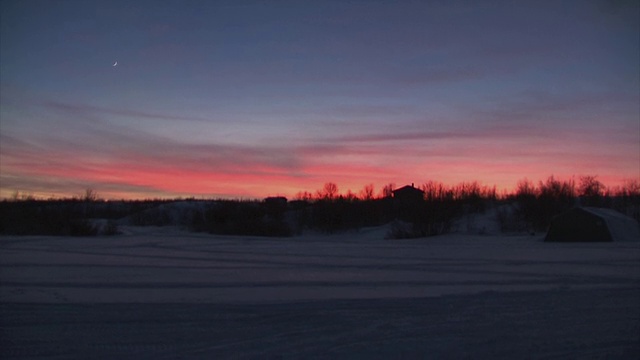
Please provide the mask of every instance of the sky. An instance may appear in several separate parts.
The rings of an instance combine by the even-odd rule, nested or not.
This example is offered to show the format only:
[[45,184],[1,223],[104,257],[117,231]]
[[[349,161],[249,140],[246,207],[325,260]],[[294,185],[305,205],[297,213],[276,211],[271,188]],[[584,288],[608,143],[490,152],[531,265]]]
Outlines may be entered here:
[[0,6],[0,197],[10,197],[17,192],[42,197],[80,196],[89,187],[105,198],[256,198],[318,190],[327,182],[336,183],[341,193],[373,184],[378,192],[385,184],[421,184],[430,180],[453,184],[472,180],[510,190],[522,179],[543,180],[552,175],[561,178],[591,174],[610,187],[640,176],[640,11],[638,1],[332,1],[143,1],[3,0]]

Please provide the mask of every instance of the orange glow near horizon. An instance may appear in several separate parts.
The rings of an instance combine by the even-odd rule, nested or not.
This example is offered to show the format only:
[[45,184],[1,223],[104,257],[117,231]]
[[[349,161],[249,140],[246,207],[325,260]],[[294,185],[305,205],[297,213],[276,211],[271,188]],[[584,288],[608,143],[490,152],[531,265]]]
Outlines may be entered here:
[[[397,187],[413,183],[418,187],[429,181],[441,182],[447,186],[476,181],[483,186],[496,187],[498,193],[513,192],[519,180],[528,179],[535,183],[546,180],[550,175],[563,180],[573,178],[576,183],[580,175],[594,175],[587,172],[580,174],[545,174],[544,167],[527,165],[519,170],[514,166],[506,168],[503,164],[481,163],[472,161],[444,162],[435,161],[409,168],[400,164],[386,168],[366,165],[336,164],[320,164],[305,166],[292,173],[262,164],[239,171],[218,172],[173,164],[160,165],[155,164],[137,165],[132,162],[83,166],[59,167],[54,166],[22,167],[2,170],[20,173],[24,180],[18,181],[27,185],[32,178],[46,179],[52,184],[78,184],[74,189],[49,190],[25,187],[1,188],[1,198],[12,198],[16,192],[40,198],[59,198],[79,196],[88,188],[95,190],[101,198],[113,200],[118,199],[181,198],[228,198],[259,199],[269,196],[284,196],[291,199],[303,191],[314,194],[328,182],[337,183],[340,194],[352,193],[358,195],[365,185],[374,184],[376,197],[385,185],[392,183]],[[611,187],[618,186],[634,177],[609,175],[598,176],[598,180]],[[138,164],[145,164],[143,160],[137,159]]]
[[327,181],[337,184],[341,195],[350,192],[357,194],[368,184],[373,184],[378,195],[385,185],[392,183],[399,187],[413,183],[419,186],[429,181],[441,182],[448,186],[475,181],[484,186],[495,187],[499,193],[512,192],[520,180],[542,181],[553,175],[561,180],[591,174],[608,186],[619,186],[626,180],[640,178],[640,168],[632,168],[633,158],[616,156],[615,150],[588,155],[590,143],[574,143],[572,147],[558,146],[551,152],[546,142],[565,138],[564,133],[555,133],[554,137],[534,138],[533,145],[524,143],[514,150],[510,148],[516,141],[496,130],[469,138],[465,135],[431,139],[429,134],[417,134],[426,138],[422,141],[403,141],[404,135],[388,134],[389,141],[383,135],[362,137],[358,139],[340,139],[321,145],[262,146],[256,145],[193,145],[177,142],[163,143],[162,139],[144,135],[140,139],[115,137],[110,139],[115,149],[107,151],[90,143],[65,144],[61,146],[56,142],[34,145],[5,136],[0,155],[0,169],[3,181],[0,187],[0,197],[9,198],[18,192],[43,198],[79,196],[89,187],[107,199],[175,198],[179,197],[260,199],[269,196],[285,196],[292,199],[300,192],[316,193]]

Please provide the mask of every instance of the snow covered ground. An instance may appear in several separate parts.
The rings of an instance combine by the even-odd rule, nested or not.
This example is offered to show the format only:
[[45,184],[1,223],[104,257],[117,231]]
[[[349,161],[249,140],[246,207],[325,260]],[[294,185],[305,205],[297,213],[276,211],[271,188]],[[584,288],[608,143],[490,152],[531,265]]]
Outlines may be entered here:
[[311,235],[282,239],[218,236],[182,232],[174,228],[127,228],[116,237],[70,238],[44,237],[0,237],[0,358],[112,358],[159,359],[182,358],[518,358],[637,358],[640,353],[640,243],[542,243],[542,236],[488,236],[456,234],[417,240],[384,240],[384,227],[337,235]]

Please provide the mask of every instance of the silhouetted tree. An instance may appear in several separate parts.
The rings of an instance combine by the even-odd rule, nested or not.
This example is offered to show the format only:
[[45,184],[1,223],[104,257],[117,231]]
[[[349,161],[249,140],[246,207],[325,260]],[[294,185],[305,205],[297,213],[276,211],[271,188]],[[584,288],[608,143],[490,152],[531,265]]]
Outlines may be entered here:
[[309,202],[313,200],[314,196],[310,192],[306,191],[301,191],[296,194],[294,198],[295,200],[300,201]]
[[389,198],[393,196],[393,191],[395,188],[395,184],[393,183],[388,183],[390,184],[386,184],[382,189],[382,197],[387,198]]
[[[515,211],[514,218],[510,220],[512,224],[502,224],[503,228],[516,229],[527,228],[531,230],[535,228],[536,219],[539,211],[538,200],[538,190],[534,184],[529,180],[525,178],[517,182],[515,197],[517,206]],[[508,214],[504,214],[504,216],[508,216]]]
[[319,197],[328,200],[333,200],[337,197],[338,191],[338,187],[335,183],[329,182],[328,182],[324,184],[323,189],[318,193]]
[[612,191],[613,202],[612,206],[617,210],[635,219],[640,222],[640,180],[632,179],[624,181],[623,185]]
[[93,189],[89,188],[87,188],[84,193],[81,197],[81,200],[88,202],[91,202],[99,200],[99,197],[97,191]]
[[540,181],[538,197],[538,212],[535,221],[536,227],[540,230],[546,230],[552,218],[564,211],[568,210],[575,205],[576,194],[574,180],[561,181],[556,179],[551,175],[545,182]]
[[605,186],[599,181],[598,181],[596,176],[580,176],[580,183],[578,187],[578,193],[581,199],[582,205],[589,206],[603,206],[604,202]]
[[367,184],[369,185],[365,185],[363,189],[361,190],[360,195],[361,199],[368,201],[372,200],[374,197],[374,185],[372,184]]
[[340,196],[340,198],[345,200],[351,202],[358,200],[359,200],[356,194],[354,194],[350,189],[342,196]]

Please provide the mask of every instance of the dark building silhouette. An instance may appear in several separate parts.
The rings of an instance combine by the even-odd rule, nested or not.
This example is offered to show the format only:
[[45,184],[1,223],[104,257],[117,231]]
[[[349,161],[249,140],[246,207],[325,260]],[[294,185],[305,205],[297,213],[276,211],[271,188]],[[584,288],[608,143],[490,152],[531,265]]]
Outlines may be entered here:
[[424,200],[424,191],[414,187],[414,183],[410,185],[407,185],[400,188],[392,191],[394,202],[401,204],[413,204],[418,203]]
[[264,199],[264,203],[268,205],[275,206],[286,206],[286,205],[288,201],[286,197],[278,196],[274,196],[276,197],[268,197]]
[[286,197],[276,196],[278,197],[268,197],[263,200],[263,203],[268,215],[272,216],[281,217],[287,209],[288,201]]
[[415,188],[413,184],[411,184],[392,191],[393,197],[393,206],[396,217],[405,221],[415,222],[419,220],[421,212],[422,205],[424,205],[424,193],[422,190]]
[[640,232],[638,222],[614,210],[601,208],[583,207],[578,207],[565,212],[557,216],[553,219],[545,239],[545,241],[552,242],[589,242],[632,241],[640,241]]

